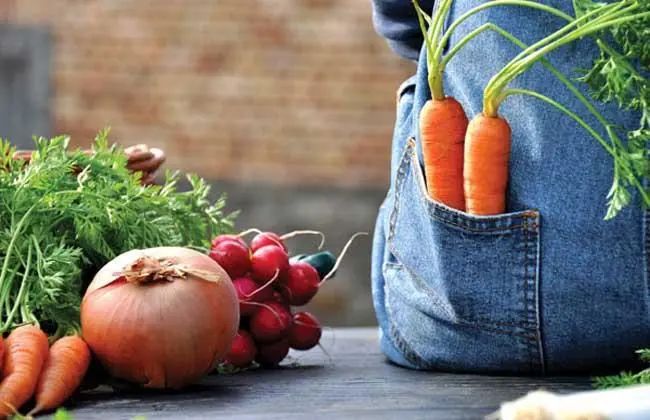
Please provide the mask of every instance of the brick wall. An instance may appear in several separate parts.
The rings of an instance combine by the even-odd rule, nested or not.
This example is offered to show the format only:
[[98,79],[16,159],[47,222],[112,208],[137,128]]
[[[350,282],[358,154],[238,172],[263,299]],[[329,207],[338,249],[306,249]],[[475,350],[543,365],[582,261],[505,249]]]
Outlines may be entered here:
[[[166,149],[170,156],[167,166],[197,173],[217,183],[215,190],[229,192],[231,208],[242,208],[238,228],[254,226],[280,232],[309,228],[327,232],[329,248],[337,253],[353,231],[370,231],[388,179],[390,137],[394,118],[394,92],[399,83],[414,70],[413,65],[394,56],[372,28],[370,1],[359,0],[0,0],[0,19],[20,24],[49,26],[54,38],[51,109],[55,133],[69,133],[77,145],[86,145],[100,127],[111,125],[114,138],[124,143],[146,142]],[[327,284],[309,307],[327,325],[366,325],[374,323],[369,284],[370,239],[357,240],[335,280]],[[292,243],[301,253],[313,248],[313,237]]]
[[213,180],[284,184],[307,183],[346,187],[383,187],[387,180],[389,143],[394,115],[394,89],[413,69],[412,65],[395,57],[372,29],[369,0],[55,0],[0,0],[0,18],[18,23],[50,25],[54,37],[53,88],[52,109],[55,133],[70,133],[77,145],[85,145],[100,127],[111,125],[114,138],[124,143],[145,142],[165,148],[170,153],[169,166],[198,173]]

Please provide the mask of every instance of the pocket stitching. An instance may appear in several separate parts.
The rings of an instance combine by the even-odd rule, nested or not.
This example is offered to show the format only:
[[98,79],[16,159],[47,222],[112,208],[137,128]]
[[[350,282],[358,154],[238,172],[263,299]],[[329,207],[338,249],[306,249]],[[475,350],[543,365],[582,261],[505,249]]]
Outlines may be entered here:
[[[530,333],[524,337],[526,347],[528,348],[530,368],[531,372],[539,372],[544,373],[545,369],[544,353],[542,348],[541,333],[541,327],[539,324],[539,309],[538,302],[539,287],[538,283],[537,270],[530,270],[535,264],[535,260],[540,258],[538,254],[535,259],[529,254],[532,252],[531,245],[532,240],[539,241],[539,233],[530,229],[524,229],[524,250],[525,254],[524,261],[525,266],[524,277],[524,308],[526,308],[526,325],[522,328]],[[529,297],[530,291],[534,294]]]

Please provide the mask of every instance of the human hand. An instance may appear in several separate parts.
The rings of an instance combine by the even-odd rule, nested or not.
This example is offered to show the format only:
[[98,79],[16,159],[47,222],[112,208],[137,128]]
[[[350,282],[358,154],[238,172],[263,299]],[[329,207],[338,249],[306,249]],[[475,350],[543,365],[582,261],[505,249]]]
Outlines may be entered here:
[[12,159],[17,160],[21,160],[27,163],[29,163],[31,160],[32,155],[33,151],[29,150],[16,150],[12,156]]
[[143,173],[142,180],[143,184],[150,184],[154,182],[157,171],[166,159],[164,151],[157,148],[150,148],[145,144],[140,144],[128,147],[124,150],[128,159],[127,166],[128,169],[134,172],[138,171]]

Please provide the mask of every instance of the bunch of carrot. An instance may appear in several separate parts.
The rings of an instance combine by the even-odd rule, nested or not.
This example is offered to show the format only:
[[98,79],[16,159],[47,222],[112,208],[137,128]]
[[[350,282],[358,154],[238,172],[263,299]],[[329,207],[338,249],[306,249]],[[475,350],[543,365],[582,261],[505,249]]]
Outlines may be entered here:
[[76,335],[69,336],[59,339],[50,347],[47,336],[39,327],[32,325],[24,325],[13,330],[4,343],[0,335],[0,369],[2,373],[0,385],[0,418],[5,418],[13,414],[31,398],[35,398],[35,405],[29,415],[57,408],[77,390],[90,364],[91,355],[88,347],[82,338]]
[[443,25],[454,0],[442,0],[431,18],[419,7],[416,0],[413,0],[425,39],[430,88],[432,99],[426,102],[420,113],[419,126],[428,191],[431,198],[453,208],[473,214],[485,215],[502,213],[505,209],[505,191],[507,183],[511,132],[509,126],[505,120],[478,115],[470,124],[462,106],[455,98],[445,95],[442,80],[444,65],[442,53],[445,44],[442,29]]
[[[643,174],[635,168],[647,167],[646,157],[628,150],[612,127],[580,91],[545,59],[546,54],[577,39],[649,18],[648,4],[634,0],[623,0],[608,5],[599,3],[576,19],[550,6],[527,0],[496,0],[484,3],[466,12],[452,23],[446,31],[441,30],[454,0],[441,0],[430,17],[421,9],[416,0],[412,0],[424,35],[431,100],[427,101],[419,114],[419,129],[428,193],[431,198],[455,209],[478,215],[491,215],[505,212],[511,139],[511,130],[507,120],[498,114],[499,105],[508,97],[515,94],[532,96],[545,102],[572,118],[597,140],[614,159],[614,180],[606,219],[613,217],[629,200],[629,194],[624,190],[628,184],[638,189],[643,203],[650,206],[650,194],[642,185]],[[442,82],[445,66],[464,45],[486,30],[495,31],[524,50],[491,79],[485,89],[483,97],[483,111],[469,121],[460,103],[452,97],[445,96]],[[443,51],[453,31],[467,18],[487,8],[503,5],[529,7],[550,13],[568,21],[567,25],[531,46],[527,46],[511,34],[494,24],[488,23],[472,31],[463,38],[443,57]],[[508,84],[538,61],[551,71],[602,125],[609,142],[578,115],[552,99],[531,90],[508,88]]]

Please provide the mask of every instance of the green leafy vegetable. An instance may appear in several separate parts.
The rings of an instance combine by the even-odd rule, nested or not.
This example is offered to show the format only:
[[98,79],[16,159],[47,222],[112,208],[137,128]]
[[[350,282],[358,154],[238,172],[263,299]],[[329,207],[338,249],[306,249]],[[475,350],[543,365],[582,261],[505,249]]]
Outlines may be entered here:
[[[650,157],[648,146],[650,139],[650,81],[647,76],[650,66],[650,16],[641,19],[631,20],[611,27],[594,35],[600,52],[590,69],[582,71],[582,75],[579,79],[589,87],[594,98],[605,103],[615,102],[621,109],[637,112],[640,116],[638,127],[633,128],[626,133],[627,143],[620,141],[616,135],[610,135],[618,164],[615,168],[614,181],[608,195],[608,211],[606,219],[614,216],[632,200],[629,189],[635,187],[640,188],[640,180],[647,179],[650,174],[648,161]],[[591,0],[573,0],[576,17],[581,18],[598,9],[608,4]],[[650,2],[646,0],[638,0],[627,4],[637,4],[644,13],[650,10]],[[648,196],[648,188],[642,188],[641,193],[643,198]],[[609,126],[608,130],[613,133],[619,128]],[[647,199],[642,202],[647,206]]]
[[[598,388],[613,388],[617,387],[641,384],[650,384],[650,366],[648,368],[637,373],[623,372],[619,375],[602,377],[598,377],[594,379],[594,385]],[[641,360],[650,364],[650,349],[643,349],[637,351]]]
[[[53,416],[53,420],[74,420],[74,416],[69,412],[63,408],[58,408],[60,409],[57,409]],[[132,420],[146,420],[146,417],[141,415],[133,416]],[[21,416],[19,417],[15,416],[11,419],[14,420],[19,420],[17,419],[27,418]]]
[[62,408],[58,408],[54,415],[54,420],[73,420],[74,418],[69,412]]
[[159,246],[179,246],[204,247],[211,236],[230,231],[234,215],[223,215],[225,200],[222,195],[214,204],[209,201],[209,186],[198,176],[187,176],[191,188],[187,191],[178,191],[179,173],[168,173],[162,186],[141,186],[139,174],[132,174],[126,168],[127,158],[121,150],[108,144],[108,131],[104,130],[96,137],[91,154],[69,149],[67,137],[35,140],[36,150],[29,165],[12,159],[14,151],[8,141],[0,140],[0,333],[24,323],[37,322],[58,335],[78,329],[83,275],[93,275],[98,268],[121,253],[131,249]]

